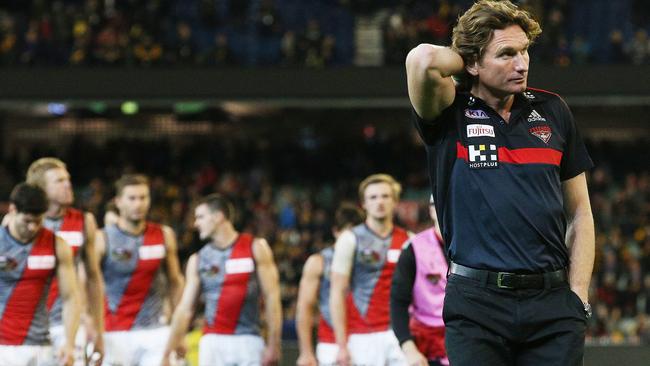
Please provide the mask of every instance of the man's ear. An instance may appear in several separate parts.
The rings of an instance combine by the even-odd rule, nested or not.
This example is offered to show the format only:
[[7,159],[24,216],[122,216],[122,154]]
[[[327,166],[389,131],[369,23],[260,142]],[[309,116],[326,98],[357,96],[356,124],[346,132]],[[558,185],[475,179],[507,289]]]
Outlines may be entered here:
[[473,61],[473,62],[466,64],[465,67],[466,71],[471,75],[475,77],[478,76],[478,61]]

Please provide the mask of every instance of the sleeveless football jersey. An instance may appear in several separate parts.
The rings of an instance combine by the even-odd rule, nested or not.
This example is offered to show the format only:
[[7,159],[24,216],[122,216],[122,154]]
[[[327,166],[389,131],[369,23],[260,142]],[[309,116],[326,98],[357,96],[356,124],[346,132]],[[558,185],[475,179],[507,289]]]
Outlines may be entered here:
[[210,243],[205,245],[198,253],[198,268],[201,285],[201,292],[205,298],[205,316],[206,324],[204,328],[204,333],[228,334],[240,334],[259,335],[259,310],[261,295],[256,273],[256,268],[252,248],[254,237],[249,234],[240,234],[233,245],[225,249],[221,249]]
[[107,331],[119,331],[152,328],[162,325],[163,305],[167,295],[167,283],[165,275],[163,262],[166,255],[166,249],[162,227],[158,224],[147,222],[144,233],[136,237],[119,229],[117,225],[105,227],[106,243],[106,249],[102,264],[102,269],[106,286],[106,296],[105,327]]
[[46,304],[50,284],[56,273],[56,263],[55,236],[50,230],[43,228],[32,242],[27,244],[21,243],[11,236],[7,227],[1,227],[0,232],[0,345],[46,345],[50,344],[48,315]]

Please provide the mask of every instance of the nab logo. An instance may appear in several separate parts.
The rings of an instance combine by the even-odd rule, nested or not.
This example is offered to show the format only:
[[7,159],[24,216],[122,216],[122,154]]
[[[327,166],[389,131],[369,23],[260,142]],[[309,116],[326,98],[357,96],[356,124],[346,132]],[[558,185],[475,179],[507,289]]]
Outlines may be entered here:
[[490,117],[482,110],[465,109],[464,113],[466,117],[473,119],[489,119]]
[[537,111],[533,110],[529,116],[527,120],[529,121],[527,122],[537,122],[535,121],[542,122],[546,122],[546,119],[540,115]]
[[484,136],[491,137],[495,137],[494,127],[490,125],[476,124],[467,125],[467,138],[476,137],[480,137]]
[[528,129],[530,130],[528,131],[533,135],[537,137],[541,140],[546,144],[548,144],[548,142],[552,136],[552,131],[550,127],[548,126],[539,126]]
[[477,145],[468,145],[468,154],[469,162],[468,164],[471,169],[494,168],[498,168],[498,154],[497,150],[496,145],[492,144],[488,145],[484,144]]

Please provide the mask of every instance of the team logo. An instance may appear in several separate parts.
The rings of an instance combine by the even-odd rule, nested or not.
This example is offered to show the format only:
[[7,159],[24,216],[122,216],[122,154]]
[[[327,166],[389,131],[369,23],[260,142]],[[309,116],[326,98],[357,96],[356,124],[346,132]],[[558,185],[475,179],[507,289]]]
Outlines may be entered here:
[[540,115],[537,111],[533,110],[529,116],[527,120],[529,121],[527,122],[546,122],[546,119]]
[[440,281],[441,277],[442,276],[438,273],[429,273],[426,275],[426,279],[431,283],[435,285]]
[[118,247],[119,248],[115,248],[111,251],[111,255],[114,260],[119,261],[129,261],[133,256],[133,252],[126,248],[122,248]]
[[476,137],[483,137],[481,136],[495,137],[494,127],[490,125],[478,124],[471,124],[467,126],[467,138]]
[[13,270],[17,267],[18,263],[17,262],[14,258],[7,256],[0,256],[0,271],[3,271],[8,272]]
[[202,266],[202,267],[200,271],[204,276],[210,277],[214,277],[218,275],[220,271],[220,267],[216,264],[209,264]]
[[536,98],[534,94],[529,91],[524,91],[523,93],[524,97],[525,97],[530,100],[534,100]]
[[479,144],[475,145],[468,145],[468,156],[469,160],[468,164],[470,168],[474,169],[487,168],[494,168],[498,167],[498,153],[496,145],[492,144]]
[[541,140],[547,145],[552,135],[552,131],[550,127],[548,126],[535,126],[537,127],[530,128],[529,131],[531,134],[537,137]]
[[381,260],[382,259],[381,254],[379,251],[374,250],[371,248],[365,248],[360,251],[360,254],[359,258],[362,263],[370,265],[378,264]]
[[481,110],[469,109],[465,109],[464,113],[466,117],[473,119],[488,119],[490,118],[485,111]]

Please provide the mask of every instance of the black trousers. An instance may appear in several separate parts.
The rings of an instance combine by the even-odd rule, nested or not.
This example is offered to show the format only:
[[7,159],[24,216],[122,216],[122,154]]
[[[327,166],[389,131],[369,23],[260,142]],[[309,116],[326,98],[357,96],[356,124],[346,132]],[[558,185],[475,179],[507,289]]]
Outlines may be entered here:
[[585,331],[587,321],[583,305],[579,297],[569,288],[568,284],[553,288],[516,290],[500,289],[495,285],[452,274],[448,277],[443,313],[446,329],[445,339],[446,347],[451,366],[495,366],[499,365],[518,366],[571,366],[583,364]]

